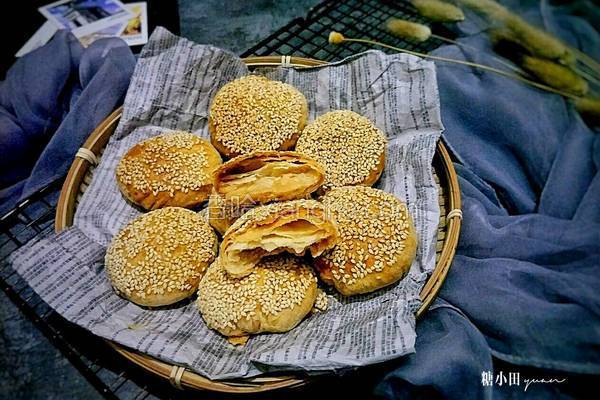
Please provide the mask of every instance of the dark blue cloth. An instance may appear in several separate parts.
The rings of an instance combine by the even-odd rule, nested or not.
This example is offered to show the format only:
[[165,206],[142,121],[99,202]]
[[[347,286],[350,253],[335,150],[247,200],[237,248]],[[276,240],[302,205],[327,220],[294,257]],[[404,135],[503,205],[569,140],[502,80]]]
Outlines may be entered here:
[[0,216],[12,208],[20,198],[26,198],[36,191],[65,175],[77,150],[97,125],[122,102],[135,65],[135,57],[122,39],[101,39],[85,50],[73,35],[65,31],[59,31],[48,44],[24,56],[13,65],[0,85]]
[[[376,395],[388,398],[406,398],[410,396],[433,398],[437,395],[449,399],[485,398],[559,398],[562,384],[547,385],[534,384],[525,392],[522,374],[519,388],[495,385],[491,387],[482,385],[482,373],[491,370],[495,378],[501,372],[491,366],[502,362],[504,375],[526,367],[530,378],[547,378],[585,374],[600,375],[600,173],[600,135],[584,123],[569,101],[496,75],[436,61],[445,140],[463,163],[456,166],[461,188],[464,216],[461,235],[454,262],[434,306],[417,325],[416,353],[384,377],[376,388]],[[539,3],[523,2],[508,5],[575,45],[600,59],[600,38],[592,20],[598,11],[580,14],[590,8],[590,3],[580,2],[555,7],[543,0]],[[462,40],[479,50],[472,50],[450,46],[438,49],[435,54],[493,65],[487,40],[476,18],[468,13],[466,22],[460,25]]]

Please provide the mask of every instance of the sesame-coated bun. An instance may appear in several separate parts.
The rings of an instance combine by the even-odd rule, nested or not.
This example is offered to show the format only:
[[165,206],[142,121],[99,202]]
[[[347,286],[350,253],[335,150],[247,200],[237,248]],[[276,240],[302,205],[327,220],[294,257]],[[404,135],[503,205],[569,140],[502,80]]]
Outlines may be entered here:
[[220,259],[224,269],[233,277],[241,277],[249,274],[262,257],[286,252],[297,255],[304,255],[307,250],[314,256],[318,256],[324,251],[334,246],[338,239],[337,227],[326,211],[322,204],[314,200],[295,200],[259,206],[248,211],[233,223],[225,233],[220,248]]
[[215,169],[223,163],[220,155],[209,142],[187,132],[174,132],[150,138],[135,145],[126,153],[117,166],[116,175],[118,185],[122,193],[129,201],[142,207],[147,210],[152,210],[168,206],[191,208],[203,203],[208,197],[212,189],[213,175]]
[[169,207],[144,214],[130,222],[113,238],[106,252],[105,262],[107,273],[113,287],[120,295],[137,304],[144,306],[161,306],[175,303],[188,297],[195,292],[206,268],[214,259],[217,251],[217,239],[213,230],[201,215],[190,210],[176,207]]
[[245,155],[239,156],[223,164],[214,173],[214,190],[226,200],[240,204],[264,204],[274,201],[282,201],[306,198],[323,184],[325,174],[321,165],[311,158],[302,154],[291,151],[257,151]]
[[295,150],[311,157],[323,165],[326,174],[323,191],[336,187],[351,185],[358,185],[371,186],[379,179],[384,167],[387,142],[385,135],[366,118],[352,111],[346,110],[338,110],[323,114],[305,128],[298,140]]
[[342,294],[351,295],[371,292],[394,283],[403,278],[408,272],[416,254],[417,238],[413,223],[405,204],[393,195],[375,188],[360,186],[350,186],[332,189],[322,199],[323,203],[333,215],[338,224],[340,239],[337,245],[331,250],[327,251],[315,260],[315,267],[323,281],[334,286]]
[[213,190],[210,196],[207,209],[208,211],[208,220],[211,226],[222,236],[226,231],[240,216],[253,207],[252,205],[243,205],[236,202],[228,202]]
[[210,107],[209,128],[212,143],[222,155],[228,158],[258,150],[287,150],[293,148],[302,130],[306,124],[308,116],[308,105],[306,99],[302,93],[292,86],[278,81],[272,81],[263,76],[249,75],[227,83],[217,92]]
[[237,337],[264,332],[285,332],[291,330],[311,311],[317,296],[317,279],[312,268],[300,258],[286,254],[263,258],[249,275],[241,278],[233,278],[225,270],[217,259],[208,269],[199,286],[197,305],[208,326],[229,337]]

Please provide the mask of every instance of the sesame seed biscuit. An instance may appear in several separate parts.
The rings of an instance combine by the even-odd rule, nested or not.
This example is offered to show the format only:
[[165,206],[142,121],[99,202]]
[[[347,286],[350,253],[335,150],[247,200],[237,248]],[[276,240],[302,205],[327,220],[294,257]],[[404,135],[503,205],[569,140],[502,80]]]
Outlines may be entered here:
[[[256,266],[249,275],[241,278],[233,278],[225,270],[217,259],[208,269],[199,286],[197,305],[208,326],[226,336],[238,338],[263,332],[286,332],[295,327],[312,309],[317,296],[317,279],[312,268],[300,258],[286,254],[263,258]],[[246,340],[234,340],[234,343],[242,343]]]
[[308,104],[303,94],[291,85],[276,81],[272,81],[263,76],[249,75],[228,83],[217,92],[210,107],[209,126],[211,141],[220,153],[229,158],[257,150],[288,150],[294,146],[300,133],[306,124],[308,116]]
[[349,186],[331,190],[322,199],[323,203],[333,215],[337,222],[340,234],[340,240],[334,248],[325,252],[315,260],[315,267],[323,281],[333,286],[342,294],[351,295],[371,292],[394,283],[403,278],[408,272],[416,254],[417,238],[413,223],[405,204],[393,195],[375,188],[360,186]]
[[216,236],[213,230],[201,215],[190,210],[176,207],[166,207],[140,216],[129,223],[113,238],[107,250],[105,258],[106,271],[113,287],[120,295],[137,304],[144,306],[160,306],[172,304],[188,297],[194,293],[207,266],[214,260],[218,245]]
[[371,186],[379,179],[384,167],[387,142],[385,135],[366,118],[350,110],[338,110],[323,114],[305,128],[298,140],[295,150],[311,157],[324,166],[326,174],[325,180],[322,190],[326,191],[332,188],[349,185],[358,185]]
[[306,198],[320,187],[324,180],[325,173],[322,166],[310,157],[294,151],[257,151],[231,159],[222,165],[214,173],[214,191],[228,201],[234,201],[240,204],[264,204],[274,201],[282,201]]
[[318,256],[325,250],[333,247],[339,238],[335,222],[326,211],[322,204],[314,200],[294,200],[285,202],[274,203],[258,206],[248,211],[233,223],[225,233],[220,248],[220,259],[225,270],[234,277],[241,277],[249,274],[262,257],[286,252],[298,255],[304,255],[307,250],[314,256]]
[[126,153],[117,166],[116,175],[118,185],[122,193],[129,201],[142,207],[147,210],[152,210],[168,206],[191,208],[203,203],[208,197],[212,189],[213,177],[214,170],[223,163],[220,155],[209,142],[187,132],[175,132],[153,137],[135,145]]

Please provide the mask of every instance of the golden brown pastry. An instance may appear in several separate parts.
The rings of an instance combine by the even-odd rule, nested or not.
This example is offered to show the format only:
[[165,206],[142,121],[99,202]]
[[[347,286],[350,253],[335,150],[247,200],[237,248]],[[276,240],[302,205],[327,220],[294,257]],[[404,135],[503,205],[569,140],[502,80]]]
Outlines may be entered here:
[[237,218],[256,205],[276,201],[281,201],[306,198],[321,186],[324,179],[324,171],[320,165],[308,157],[296,152],[288,151],[257,151],[233,159],[225,163],[215,171],[214,186],[209,202],[209,216],[211,225],[222,235]]
[[160,306],[172,304],[186,298],[194,293],[206,268],[215,258],[218,243],[215,233],[201,215],[190,210],[176,207],[167,207],[144,214],[127,224],[112,240],[107,250],[105,258],[106,271],[113,287],[120,295],[137,304],[145,306]]
[[282,254],[262,259],[247,277],[233,278],[225,270],[217,259],[208,269],[199,286],[197,305],[208,326],[226,336],[234,343],[245,343],[247,335],[265,332],[285,332],[291,330],[311,311],[317,296],[317,279],[311,267],[300,258],[286,254]]
[[333,249],[325,252],[315,260],[315,266],[323,281],[334,286],[341,294],[350,295],[371,292],[394,283],[403,278],[408,272],[416,253],[417,238],[413,223],[405,204],[393,195],[377,189],[361,186],[348,186],[331,190],[321,200],[336,220],[340,234],[339,242]]
[[174,132],[153,137],[135,145],[124,155],[117,166],[116,175],[118,185],[125,198],[147,210],[152,210],[168,206],[173,206],[191,208],[200,204],[206,200],[211,192],[213,180],[213,172],[222,162],[220,155],[209,142],[187,132]]
[[307,155],[323,165],[326,175],[323,190],[326,191],[334,187],[349,185],[358,185],[371,186],[379,179],[384,167],[387,142],[385,135],[366,118],[354,112],[347,110],[338,110],[323,114],[305,128],[297,142],[296,150]]
[[215,192],[228,201],[233,201],[243,204],[263,204],[274,201],[282,201],[306,198],[320,187],[324,180],[324,171],[320,164],[311,158],[297,152],[289,151],[258,151],[239,156],[223,164],[215,171],[214,184]]
[[229,158],[257,150],[287,150],[293,148],[300,133],[306,124],[308,116],[308,107],[306,99],[302,93],[292,86],[278,81],[272,81],[263,76],[249,75],[227,83],[217,92],[210,107],[209,126],[211,141],[220,153]]
[[224,198],[213,191],[210,196],[207,209],[208,209],[208,220],[211,226],[222,236],[231,225],[243,214],[255,206],[251,204],[241,204],[237,201],[226,202]]
[[335,222],[330,218],[322,204],[314,200],[296,200],[286,202],[274,203],[257,207],[243,214],[226,232],[220,247],[220,258],[223,268],[234,277],[241,277],[249,274],[262,257],[287,252],[297,255],[303,255],[308,250],[313,256],[317,256],[327,249],[331,248],[337,242],[338,234]]

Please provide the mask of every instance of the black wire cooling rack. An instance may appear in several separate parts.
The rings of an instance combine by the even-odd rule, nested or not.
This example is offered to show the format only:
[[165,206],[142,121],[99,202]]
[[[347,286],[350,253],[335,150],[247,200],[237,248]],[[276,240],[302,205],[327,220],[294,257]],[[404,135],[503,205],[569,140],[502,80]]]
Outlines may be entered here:
[[[102,340],[65,320],[48,306],[8,264],[7,260],[13,252],[32,239],[51,232],[53,228],[55,210],[60,186],[60,181],[43,189],[0,218],[0,288],[19,309],[99,392],[107,399],[186,398],[194,397],[194,393],[178,391],[170,386],[167,381],[150,374],[138,367],[125,361]],[[374,39],[392,45],[428,53],[442,43],[435,39],[419,44],[406,42],[387,33],[383,26],[390,17],[397,17],[418,22],[427,22],[417,15],[411,5],[403,1],[354,0],[346,1],[328,0],[312,8],[306,17],[295,19],[242,54],[242,56],[291,55],[333,61],[370,49],[367,45],[354,43],[349,45],[335,46],[327,44],[327,35],[332,30],[340,31],[347,37]],[[443,25],[432,25],[433,32],[452,38],[452,32]],[[204,393],[203,398],[215,396]]]
[[[373,48],[368,45],[360,43],[351,43],[337,46],[328,44],[328,33],[333,30],[343,33],[346,37],[357,38],[367,38],[379,41],[386,44],[426,53],[440,46],[442,42],[438,39],[433,38],[421,43],[408,42],[392,35],[385,30],[385,23],[392,17],[400,18],[429,25],[437,35],[454,38],[455,34],[444,24],[433,24],[416,13],[415,9],[406,1],[374,0],[360,0],[340,1],[330,0],[322,3],[311,9],[305,18],[298,18],[278,30],[243,53],[242,56],[292,55],[317,59],[325,61],[335,61]],[[386,49],[379,49],[387,52],[391,51]]]

